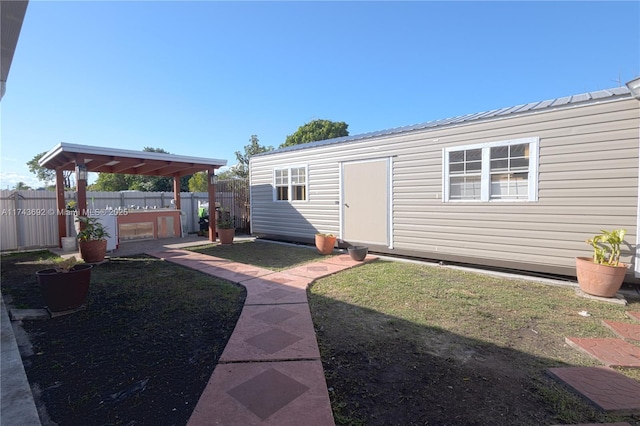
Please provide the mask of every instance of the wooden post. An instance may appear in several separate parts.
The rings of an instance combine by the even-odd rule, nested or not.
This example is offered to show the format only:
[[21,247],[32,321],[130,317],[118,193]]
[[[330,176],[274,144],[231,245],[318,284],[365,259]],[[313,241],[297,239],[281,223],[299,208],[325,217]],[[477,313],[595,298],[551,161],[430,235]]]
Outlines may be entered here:
[[174,175],[173,180],[173,187],[174,193],[175,207],[177,210],[181,210],[180,193],[180,176],[176,175]]
[[66,233],[66,208],[64,196],[65,194],[64,182],[63,169],[56,169],[56,208],[57,220],[59,235],[59,247],[62,247],[62,238],[67,236]]
[[[78,212],[78,216],[88,216],[86,189],[87,182],[86,179],[79,179],[78,169],[77,171],[78,166],[84,166],[84,162],[80,162],[76,158],[76,185],[77,197],[78,207],[77,205]],[[84,222],[80,222],[80,228],[82,231],[85,227]]]
[[215,169],[210,169],[207,174],[208,190],[209,216],[209,242],[216,242],[216,229],[215,225],[216,219],[215,196]]

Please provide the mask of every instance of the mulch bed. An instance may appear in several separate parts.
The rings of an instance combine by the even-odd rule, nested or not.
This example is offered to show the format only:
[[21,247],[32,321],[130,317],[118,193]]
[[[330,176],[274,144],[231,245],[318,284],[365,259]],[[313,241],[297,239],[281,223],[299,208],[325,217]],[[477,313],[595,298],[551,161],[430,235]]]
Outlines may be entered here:
[[[186,424],[233,330],[241,311],[246,293],[240,286],[144,255],[126,258],[115,258],[93,269],[91,286],[85,310],[70,315],[44,320],[23,321],[22,326],[28,335],[32,348],[21,348],[26,372],[45,423],[54,422],[61,425],[182,425]],[[43,306],[34,271],[51,267],[53,260],[47,252],[17,256],[2,256],[2,293],[12,301],[7,308],[39,308]]]

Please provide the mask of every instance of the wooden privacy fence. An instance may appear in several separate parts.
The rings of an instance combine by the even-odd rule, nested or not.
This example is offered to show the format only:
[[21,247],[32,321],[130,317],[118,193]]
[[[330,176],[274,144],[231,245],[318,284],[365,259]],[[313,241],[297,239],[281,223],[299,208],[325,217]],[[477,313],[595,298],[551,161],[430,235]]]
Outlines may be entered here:
[[[54,191],[20,190],[22,191],[0,190],[0,251],[58,246],[59,238],[57,224],[56,195]],[[124,208],[128,209],[159,208],[172,207],[173,192],[143,192],[139,191],[97,192],[87,191],[88,209],[95,210]],[[216,205],[227,210],[235,218],[236,230],[240,233],[249,233],[250,229],[248,180],[226,180],[216,182]],[[208,194],[204,192],[182,192],[180,196],[184,232],[189,233],[197,232],[199,228],[198,205],[208,202]],[[74,235],[73,215],[69,215],[67,221],[67,235]],[[76,192],[65,192],[65,203],[76,199]]]

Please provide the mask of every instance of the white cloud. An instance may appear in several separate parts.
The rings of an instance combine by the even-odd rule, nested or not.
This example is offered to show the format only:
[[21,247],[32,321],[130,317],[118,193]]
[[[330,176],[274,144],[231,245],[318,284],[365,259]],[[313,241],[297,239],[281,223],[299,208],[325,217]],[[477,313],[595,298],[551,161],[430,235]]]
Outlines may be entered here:
[[0,173],[0,189],[13,189],[19,181],[31,187],[34,188],[44,187],[45,183],[41,182],[33,175],[26,175],[18,173],[14,171],[4,171]]

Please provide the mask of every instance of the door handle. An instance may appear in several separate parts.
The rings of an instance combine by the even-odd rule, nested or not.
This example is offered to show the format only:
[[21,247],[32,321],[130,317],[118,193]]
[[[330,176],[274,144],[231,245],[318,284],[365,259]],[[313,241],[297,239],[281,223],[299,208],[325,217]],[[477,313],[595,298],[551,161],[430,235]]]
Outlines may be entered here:
[[349,208],[349,205],[346,203],[344,203],[344,206],[348,208]]

